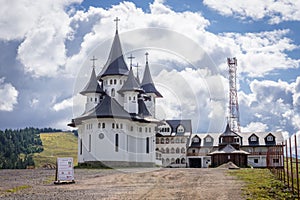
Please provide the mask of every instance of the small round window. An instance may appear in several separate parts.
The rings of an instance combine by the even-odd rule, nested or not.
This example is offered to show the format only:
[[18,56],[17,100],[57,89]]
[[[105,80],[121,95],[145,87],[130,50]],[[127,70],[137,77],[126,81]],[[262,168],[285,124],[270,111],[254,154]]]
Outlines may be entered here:
[[103,139],[104,138],[104,134],[102,133],[99,134],[99,139]]

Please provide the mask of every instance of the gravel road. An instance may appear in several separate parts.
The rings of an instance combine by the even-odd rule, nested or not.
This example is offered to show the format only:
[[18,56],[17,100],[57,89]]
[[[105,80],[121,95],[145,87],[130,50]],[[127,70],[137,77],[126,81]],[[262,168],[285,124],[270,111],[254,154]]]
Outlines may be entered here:
[[[189,168],[179,169],[167,169],[129,169],[125,170],[81,169],[75,169],[75,184],[53,185],[55,170],[0,170],[0,179],[2,184],[0,186],[0,199],[84,199],[88,200],[93,199],[187,199],[207,199],[212,200],[216,199],[221,200],[239,200],[243,199],[241,195],[241,187],[243,183],[227,173],[227,169],[193,169]],[[24,188],[16,192],[8,192],[8,190],[16,187]]]

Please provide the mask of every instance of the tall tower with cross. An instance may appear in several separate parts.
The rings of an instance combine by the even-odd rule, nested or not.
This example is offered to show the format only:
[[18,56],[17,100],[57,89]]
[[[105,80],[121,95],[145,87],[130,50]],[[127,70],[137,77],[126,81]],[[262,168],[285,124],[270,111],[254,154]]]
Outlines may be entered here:
[[92,64],[92,70],[90,78],[88,82],[84,88],[80,93],[81,94],[85,96],[86,96],[85,112],[87,112],[92,109],[96,107],[101,101],[105,92],[104,92],[102,87],[99,84],[96,77],[95,68],[95,62],[97,59],[93,56],[92,60],[91,58]]

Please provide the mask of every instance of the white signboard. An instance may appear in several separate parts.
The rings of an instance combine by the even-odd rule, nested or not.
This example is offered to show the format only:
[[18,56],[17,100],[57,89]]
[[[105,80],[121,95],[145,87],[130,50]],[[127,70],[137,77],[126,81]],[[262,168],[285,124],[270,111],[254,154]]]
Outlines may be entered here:
[[69,158],[57,158],[57,181],[74,181],[74,175],[73,158],[71,157]]

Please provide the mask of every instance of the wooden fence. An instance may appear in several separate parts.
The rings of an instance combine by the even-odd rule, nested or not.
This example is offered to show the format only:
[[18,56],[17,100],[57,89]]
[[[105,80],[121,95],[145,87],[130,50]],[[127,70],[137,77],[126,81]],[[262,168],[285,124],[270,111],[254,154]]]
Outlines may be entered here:
[[[299,186],[299,162],[298,157],[297,140],[297,136],[293,135],[281,145],[280,145],[270,148],[267,154],[267,166],[276,177],[280,180],[285,183],[285,184],[293,193],[299,199],[300,199]],[[274,160],[276,164],[278,160],[278,165],[274,165]]]

